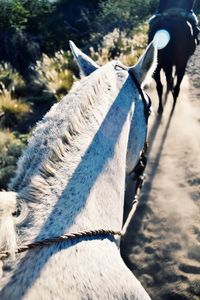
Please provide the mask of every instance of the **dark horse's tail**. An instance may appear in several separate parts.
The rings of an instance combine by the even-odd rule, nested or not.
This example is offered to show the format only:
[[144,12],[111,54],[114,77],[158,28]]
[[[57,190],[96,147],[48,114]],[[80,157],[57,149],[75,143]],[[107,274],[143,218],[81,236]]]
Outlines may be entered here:
[[[162,68],[165,72],[167,83],[167,95],[170,90],[172,92],[174,100],[174,107],[180,90],[180,85],[184,76],[187,63],[190,56],[194,53],[196,46],[195,39],[193,33],[192,27],[189,22],[182,17],[176,16],[160,17],[150,27],[149,34],[149,43],[153,39],[156,33],[160,30],[166,30],[169,34],[170,38],[169,42],[165,48],[159,50],[158,55],[158,65],[155,73],[154,78],[156,82],[159,99],[159,105],[158,112],[161,113],[163,109],[162,104],[162,100],[163,88],[160,77],[160,72]],[[174,84],[173,67],[175,67],[175,74],[177,78],[176,84]]]

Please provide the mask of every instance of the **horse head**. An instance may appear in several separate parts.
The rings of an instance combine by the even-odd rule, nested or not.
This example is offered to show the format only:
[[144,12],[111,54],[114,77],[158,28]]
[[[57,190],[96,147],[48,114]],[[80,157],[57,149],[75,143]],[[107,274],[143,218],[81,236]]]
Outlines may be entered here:
[[[141,152],[144,146],[146,136],[147,126],[147,113],[146,109],[149,108],[150,110],[150,100],[146,94],[139,87],[139,91],[137,90],[139,85],[143,86],[151,77],[156,67],[157,63],[157,53],[156,49],[157,45],[157,40],[155,39],[148,47],[146,51],[140,58],[136,65],[129,67],[124,66],[121,62],[117,61],[113,61],[111,62],[116,71],[118,83],[116,84],[122,86],[128,78],[135,85],[137,80],[137,86],[134,87],[137,91],[137,95],[138,99],[137,103],[133,103],[131,116],[132,120],[130,130],[128,144],[126,160],[126,174],[129,174],[134,168],[138,161]],[[73,54],[74,58],[78,65],[80,69],[80,74],[83,76],[88,76],[101,67],[89,57],[80,50],[76,46],[71,40],[70,42],[70,47]]]

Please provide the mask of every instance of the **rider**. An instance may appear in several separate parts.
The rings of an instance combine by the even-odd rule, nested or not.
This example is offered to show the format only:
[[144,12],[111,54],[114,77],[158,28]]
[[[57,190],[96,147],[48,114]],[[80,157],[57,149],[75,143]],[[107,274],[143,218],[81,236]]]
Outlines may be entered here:
[[160,0],[157,12],[156,13],[149,21],[150,28],[152,28],[159,18],[160,17],[161,17],[163,13],[167,13],[176,15],[180,14],[188,20],[192,26],[195,39],[197,43],[198,44],[199,44],[198,35],[200,31],[199,27],[198,26],[198,20],[193,10],[196,0],[186,0],[184,4],[183,1],[165,0]]

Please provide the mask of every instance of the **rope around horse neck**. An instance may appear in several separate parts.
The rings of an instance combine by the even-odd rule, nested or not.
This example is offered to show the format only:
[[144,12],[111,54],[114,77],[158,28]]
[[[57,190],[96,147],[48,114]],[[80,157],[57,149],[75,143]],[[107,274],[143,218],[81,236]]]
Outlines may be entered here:
[[[67,233],[60,236],[46,239],[40,241],[36,241],[32,243],[24,245],[21,246],[16,249],[15,254],[18,254],[29,250],[34,249],[41,247],[50,246],[59,242],[62,242],[79,238],[83,237],[104,236],[109,235],[114,236],[116,235],[121,236],[125,233],[131,218],[132,218],[137,206],[138,202],[138,197],[143,184],[144,178],[144,172],[146,165],[146,159],[147,143],[145,142],[144,148],[142,154],[138,163],[132,172],[134,176],[132,174],[132,180],[136,182],[135,195],[132,203],[132,207],[130,211],[126,221],[122,229],[122,231],[118,231],[106,229],[89,230]],[[6,251],[0,251],[0,260],[4,259],[9,257],[9,253]]]
[[[18,248],[17,249],[15,253],[17,254],[33,249],[40,247],[49,246],[59,242],[63,242],[69,240],[71,240],[82,237],[88,237],[105,235],[112,235],[112,236],[116,235],[121,236],[121,232],[119,231],[109,230],[100,229],[96,230],[89,230],[67,233],[61,236],[45,239],[41,241],[37,241],[26,245],[24,245]],[[9,253],[5,251],[0,251],[0,259],[3,258],[7,258],[9,255]]]

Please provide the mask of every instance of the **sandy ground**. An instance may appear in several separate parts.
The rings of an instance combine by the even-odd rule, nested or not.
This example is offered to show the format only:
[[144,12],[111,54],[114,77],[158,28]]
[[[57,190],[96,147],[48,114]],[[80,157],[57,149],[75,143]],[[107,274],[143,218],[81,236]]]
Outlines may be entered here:
[[[129,225],[127,233],[121,244],[121,251],[125,262],[145,287],[153,300],[171,300],[200,299],[200,72],[200,46],[196,52],[189,64],[187,73],[182,84],[182,88],[174,114],[170,117],[172,99],[170,95],[165,106],[162,118],[157,117],[156,113],[150,118],[149,135],[149,147],[148,164],[146,170],[146,180],[141,194],[140,201],[135,214]],[[157,96],[153,86],[150,92],[155,113],[157,108]]]

